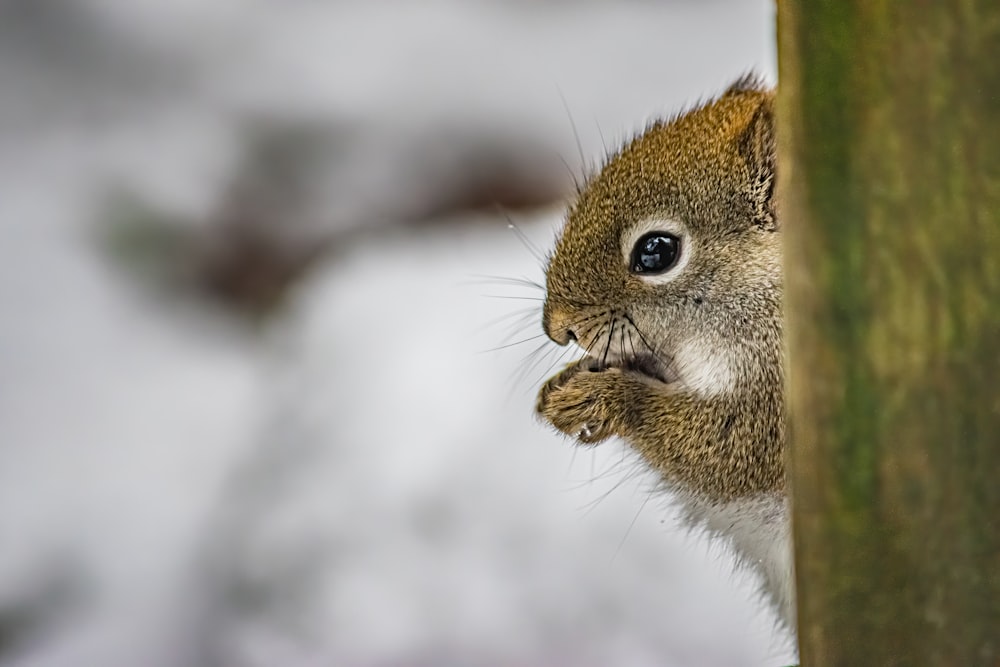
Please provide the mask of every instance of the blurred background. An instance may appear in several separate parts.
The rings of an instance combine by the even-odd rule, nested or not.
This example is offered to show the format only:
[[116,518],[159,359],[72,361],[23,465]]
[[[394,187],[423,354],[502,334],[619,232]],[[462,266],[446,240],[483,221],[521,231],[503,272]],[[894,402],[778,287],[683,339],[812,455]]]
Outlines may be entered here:
[[795,659],[789,642],[731,556],[680,526],[668,502],[619,443],[579,451],[532,419],[533,394],[564,352],[540,338],[542,262],[573,186],[606,152],[656,118],[712,94],[752,67],[774,80],[773,11],[771,0],[632,1],[0,0],[0,665],[69,667],[306,666],[781,665]]

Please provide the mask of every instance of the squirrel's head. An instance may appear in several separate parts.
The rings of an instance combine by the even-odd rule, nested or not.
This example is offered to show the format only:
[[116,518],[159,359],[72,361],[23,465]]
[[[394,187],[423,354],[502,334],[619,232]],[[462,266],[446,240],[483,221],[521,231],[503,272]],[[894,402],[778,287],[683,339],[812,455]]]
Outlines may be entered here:
[[658,122],[627,144],[586,184],[570,211],[547,270],[543,326],[549,337],[560,345],[574,341],[601,365],[626,365],[665,381],[679,380],[707,393],[728,389],[754,364],[753,355],[780,356],[781,245],[774,200],[775,148],[773,125],[773,94],[749,76],[733,85],[721,97],[667,122]]

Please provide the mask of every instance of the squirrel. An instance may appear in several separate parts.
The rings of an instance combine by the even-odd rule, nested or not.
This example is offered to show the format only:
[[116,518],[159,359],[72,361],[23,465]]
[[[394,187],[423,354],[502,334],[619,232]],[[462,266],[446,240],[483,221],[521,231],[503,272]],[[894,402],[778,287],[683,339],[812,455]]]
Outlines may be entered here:
[[730,543],[741,562],[760,572],[765,593],[789,631],[795,632],[795,599],[788,505],[784,467],[785,419],[782,320],[782,244],[775,199],[774,92],[752,73],[738,80],[721,95],[671,119],[654,122],[610,157],[579,191],[546,268],[543,329],[557,345],[577,344],[585,354],[548,380],[539,391],[535,412],[559,431],[592,445],[619,435],[675,494],[687,521]]

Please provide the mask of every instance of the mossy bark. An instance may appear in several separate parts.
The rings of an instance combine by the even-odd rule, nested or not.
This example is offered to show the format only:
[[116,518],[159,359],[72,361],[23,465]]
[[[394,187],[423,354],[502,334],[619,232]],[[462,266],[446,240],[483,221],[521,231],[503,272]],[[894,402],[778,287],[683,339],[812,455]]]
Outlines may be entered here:
[[779,0],[779,197],[786,244],[786,314],[789,364],[790,456],[799,610],[799,638],[803,665],[1000,665],[1000,3],[996,0],[884,1],[878,0]]

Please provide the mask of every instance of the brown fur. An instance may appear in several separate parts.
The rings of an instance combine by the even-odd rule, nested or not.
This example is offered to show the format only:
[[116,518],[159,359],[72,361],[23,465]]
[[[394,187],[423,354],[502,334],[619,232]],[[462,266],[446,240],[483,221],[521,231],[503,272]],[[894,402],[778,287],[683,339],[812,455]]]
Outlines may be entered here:
[[[583,189],[572,208],[547,270],[547,292],[543,320],[546,333],[560,345],[574,339],[590,353],[549,380],[539,392],[536,411],[557,429],[591,444],[616,435],[625,439],[674,488],[714,503],[763,494],[783,496],[784,403],[782,365],[780,228],[777,223],[773,195],[774,175],[773,94],[750,77],[741,79],[719,98],[670,120],[654,124],[612,156]],[[622,244],[638,223],[649,219],[675,221],[683,226],[682,246],[691,254],[687,264],[671,281],[656,285],[630,272]],[[678,354],[688,348],[725,359],[722,391],[706,391],[697,384],[717,376],[678,366]],[[663,370],[659,377],[633,368],[636,357],[651,353]]]

